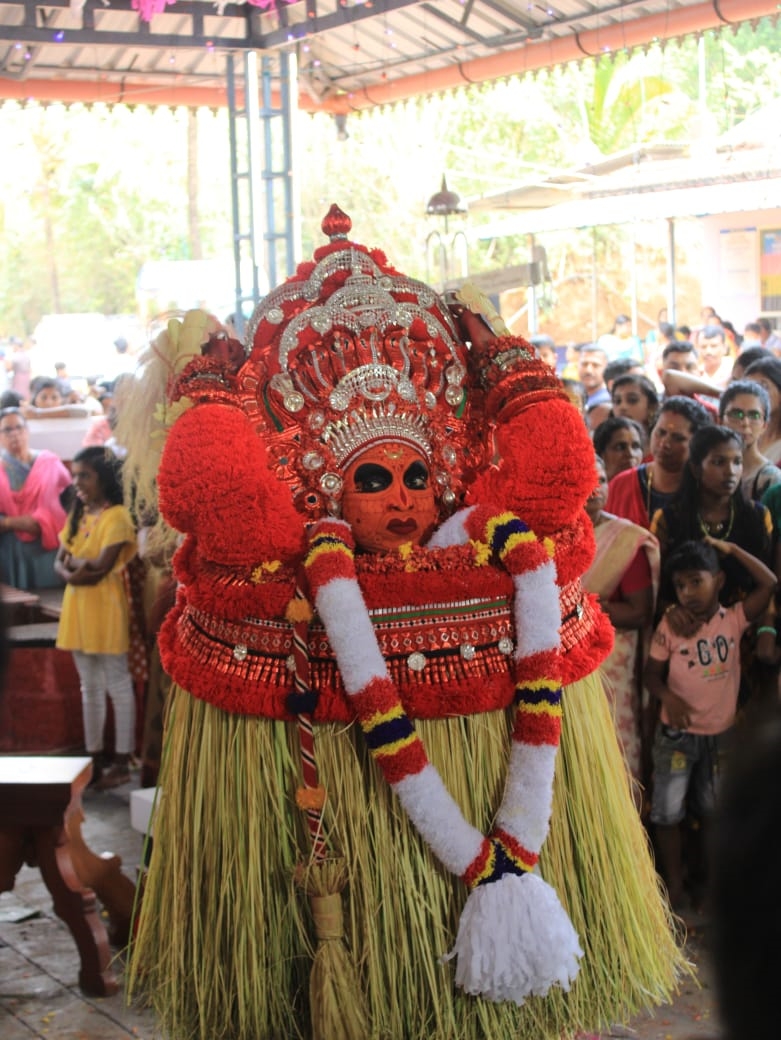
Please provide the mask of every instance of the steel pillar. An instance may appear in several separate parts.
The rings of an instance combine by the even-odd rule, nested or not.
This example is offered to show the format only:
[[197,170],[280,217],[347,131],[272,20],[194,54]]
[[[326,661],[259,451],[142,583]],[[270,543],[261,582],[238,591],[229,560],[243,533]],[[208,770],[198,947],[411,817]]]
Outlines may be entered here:
[[[234,320],[239,334],[255,306],[267,291],[293,272],[295,265],[295,228],[292,145],[292,99],[297,95],[291,80],[295,74],[295,60],[285,51],[259,58],[255,50],[241,53],[241,71],[236,71],[237,55],[228,54],[226,68],[228,93],[234,258],[236,287]],[[274,95],[280,99],[275,106]]]

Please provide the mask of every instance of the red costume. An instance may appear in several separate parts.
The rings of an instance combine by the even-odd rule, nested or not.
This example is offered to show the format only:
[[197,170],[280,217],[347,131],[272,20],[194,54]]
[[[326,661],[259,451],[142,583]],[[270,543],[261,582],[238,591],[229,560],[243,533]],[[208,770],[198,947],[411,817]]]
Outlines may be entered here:
[[[681,960],[672,941],[598,682],[586,681],[612,645],[611,626],[579,582],[593,555],[593,534],[582,507],[594,481],[593,453],[586,432],[559,383],[525,340],[488,331],[465,297],[453,314],[429,288],[393,270],[382,253],[348,241],[349,220],[334,206],[322,225],[331,241],[262,302],[249,325],[246,357],[232,340],[204,332],[201,354],[181,367],[171,398],[193,402],[170,430],[159,476],[161,510],[185,539],[175,561],[180,595],[160,634],[163,663],[179,687],[168,723],[173,748],[160,780],[164,793],[136,958],[168,1027],[207,1037],[463,1037],[505,1034],[542,1040],[616,1015],[670,986]],[[604,980],[604,957],[617,938],[590,926],[574,873],[544,864],[555,768],[565,685],[563,755],[576,735],[593,734],[596,770],[608,773],[590,785],[578,767],[566,782],[571,814],[554,811],[548,846],[577,845],[572,819],[617,787],[616,843],[637,851],[633,870],[598,879],[630,938],[632,993]],[[296,796],[313,842],[303,884],[313,900],[316,936],[326,944],[335,935],[319,926],[321,881],[335,853],[348,878],[346,939],[361,959],[359,990],[366,993],[366,1018],[349,1024],[348,999],[326,1026],[317,953],[311,1004],[302,994],[307,927],[289,901],[285,879],[308,846],[289,791],[296,746],[301,755],[303,783]],[[199,838],[201,852],[189,840],[196,805],[219,790],[229,798]],[[262,824],[267,860],[241,863],[244,838]],[[607,876],[597,851],[611,827],[584,840],[584,862]],[[199,897],[195,922],[179,912],[202,884],[233,896]],[[432,486],[443,522],[427,537]],[[449,948],[457,961],[453,975],[437,961]],[[351,501],[389,487],[385,500]],[[417,530],[411,542],[392,535]]]

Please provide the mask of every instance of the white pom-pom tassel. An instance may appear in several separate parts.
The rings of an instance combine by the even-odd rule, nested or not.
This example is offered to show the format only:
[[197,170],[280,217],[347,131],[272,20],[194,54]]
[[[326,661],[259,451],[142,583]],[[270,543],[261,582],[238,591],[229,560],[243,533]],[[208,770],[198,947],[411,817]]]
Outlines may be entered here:
[[471,892],[464,907],[454,948],[443,959],[457,957],[456,983],[468,993],[495,1001],[512,1001],[521,1006],[529,995],[545,996],[554,984],[568,991],[579,970],[579,958],[583,956],[576,933],[553,888],[535,874],[521,875],[505,875],[496,882],[479,886]]

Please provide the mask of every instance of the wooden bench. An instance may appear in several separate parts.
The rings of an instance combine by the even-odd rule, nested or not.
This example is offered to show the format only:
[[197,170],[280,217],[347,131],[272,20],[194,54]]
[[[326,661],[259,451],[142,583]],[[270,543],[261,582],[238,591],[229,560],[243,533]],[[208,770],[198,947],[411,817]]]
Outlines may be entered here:
[[6,625],[22,624],[35,620],[40,599],[38,594],[9,585],[0,582],[0,601],[5,613]]
[[45,589],[39,590],[37,594],[39,599],[37,607],[41,620],[58,620],[62,612],[62,605],[64,589],[60,588],[54,589]]
[[11,626],[5,631],[10,650],[7,673],[0,694],[0,752],[44,753],[75,751],[84,748],[84,740],[79,680],[71,653],[55,648],[58,621],[46,621]]
[[107,933],[98,912],[95,893],[80,881],[72,854],[76,850],[69,835],[69,825],[80,826],[81,796],[92,775],[92,761],[89,757],[0,756],[0,891],[10,891],[23,864],[37,866],[53,899],[54,911],[70,929],[80,956],[79,986],[87,995],[108,996],[118,992],[118,983],[110,967],[111,955]]
[[18,626],[36,622],[57,620],[61,617],[64,587],[26,591],[0,582],[0,600],[6,612],[7,624]]
[[58,622],[50,620],[27,624],[9,626],[6,631],[6,637],[11,649],[18,647],[30,648],[55,647],[58,627]]

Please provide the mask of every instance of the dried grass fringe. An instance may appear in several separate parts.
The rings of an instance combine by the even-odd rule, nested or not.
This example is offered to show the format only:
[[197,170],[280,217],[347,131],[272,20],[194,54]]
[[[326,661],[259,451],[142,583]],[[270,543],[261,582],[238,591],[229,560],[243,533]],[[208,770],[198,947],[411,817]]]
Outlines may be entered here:
[[[366,1040],[446,1040],[508,1035],[525,1040],[552,1040],[627,1019],[640,1009],[669,1000],[682,973],[691,970],[673,939],[672,924],[640,825],[600,681],[593,677],[565,689],[565,719],[554,794],[554,819],[541,861],[542,875],[555,886],[587,951],[572,992],[531,999],[522,1008],[471,998],[454,991],[451,967],[438,959],[452,944],[466,893],[430,856],[373,766],[356,727],[318,726],[315,742],[319,773],[329,795],[324,820],[330,843],[344,858],[347,886],[343,894],[346,940],[356,963],[370,1016]],[[130,988],[149,995],[166,1033],[176,1040],[312,1040],[308,986],[315,944],[309,907],[294,882],[296,866],[310,847],[294,797],[300,774],[295,726],[229,715],[176,689],[168,722],[169,739],[159,783],[165,791],[130,969]],[[485,830],[500,799],[506,771],[509,725],[504,712],[418,724],[432,759],[467,817]]]
[[344,919],[342,893],[348,878],[346,864],[342,858],[329,858],[323,861],[311,860],[296,872],[296,881],[309,898],[317,944],[312,965],[309,988],[311,1025],[313,1040],[364,1040],[369,1035],[368,1012],[352,958],[344,942]]

